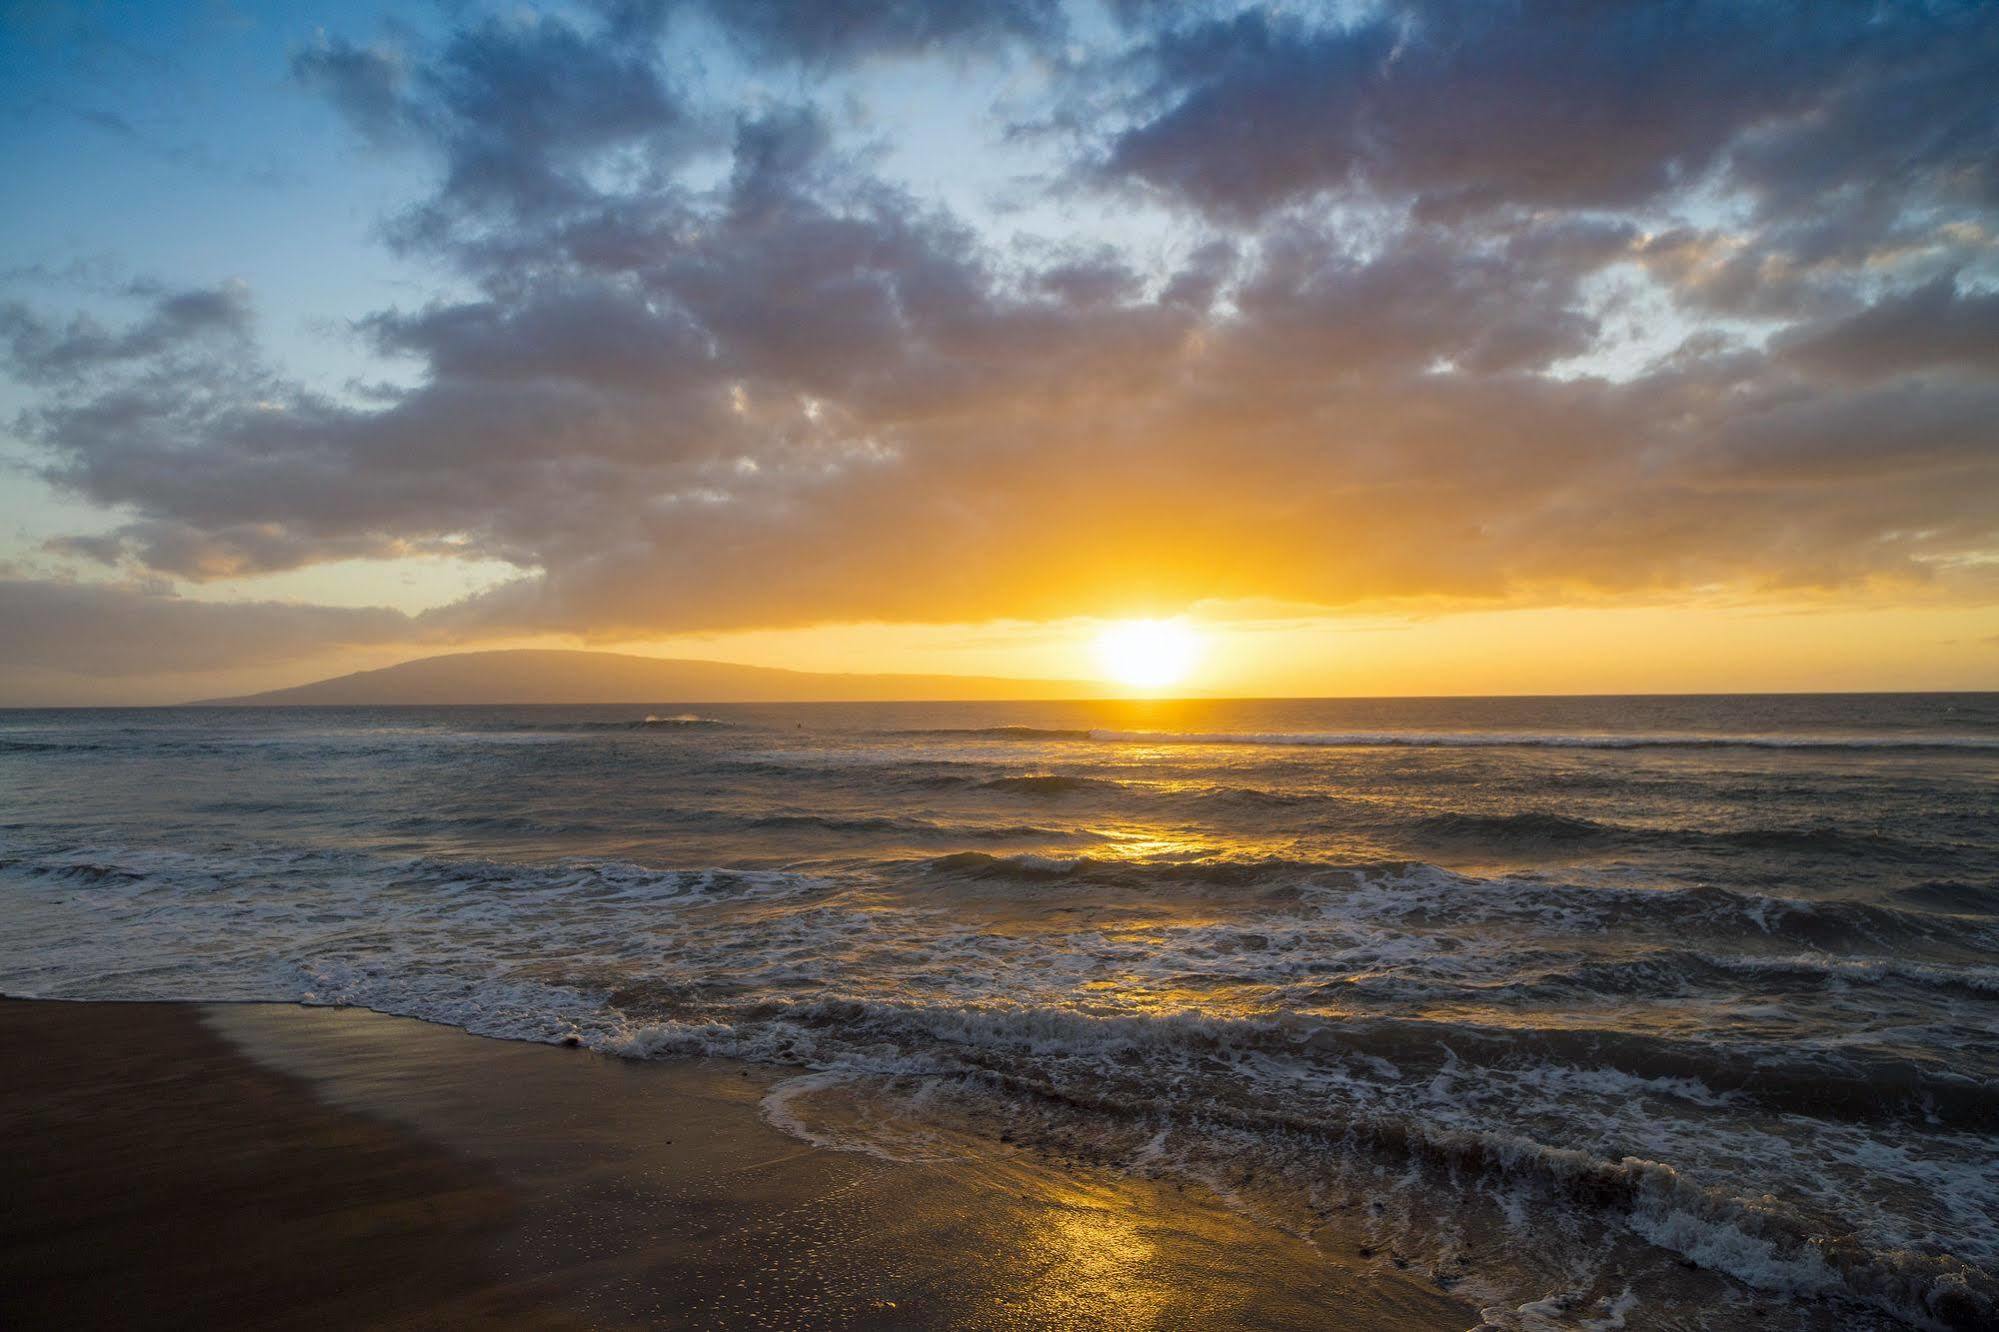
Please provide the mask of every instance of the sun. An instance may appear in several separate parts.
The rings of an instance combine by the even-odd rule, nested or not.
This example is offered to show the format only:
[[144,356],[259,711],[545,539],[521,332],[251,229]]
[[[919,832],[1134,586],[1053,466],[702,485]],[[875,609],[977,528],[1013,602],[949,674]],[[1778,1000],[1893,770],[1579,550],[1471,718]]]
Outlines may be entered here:
[[1133,688],[1156,689],[1178,684],[1189,674],[1199,654],[1200,642],[1194,630],[1179,620],[1130,620],[1110,624],[1095,637],[1094,650],[1099,669],[1106,678]]

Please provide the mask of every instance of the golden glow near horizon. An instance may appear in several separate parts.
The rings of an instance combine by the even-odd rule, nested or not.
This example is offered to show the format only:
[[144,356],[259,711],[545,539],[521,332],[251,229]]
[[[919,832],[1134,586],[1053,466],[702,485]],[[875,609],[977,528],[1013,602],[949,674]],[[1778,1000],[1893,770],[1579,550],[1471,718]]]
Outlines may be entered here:
[[[1338,614],[1264,605],[1208,606],[1179,618],[1197,643],[1197,657],[1176,692],[1243,697],[1896,690],[1988,690],[1999,687],[1999,606],[1852,607],[1796,604],[1526,608],[1430,614]],[[168,703],[283,687],[441,653],[506,648],[592,649],[823,672],[988,676],[1023,681],[1022,698],[1161,693],[1165,687],[1114,682],[1094,647],[1110,621],[1079,617],[1063,620],[928,624],[861,623],[645,638],[533,635],[415,645],[393,642],[291,661],[159,675],[138,687],[130,677],[24,683],[11,695],[0,680],[0,704]]]
[[1200,641],[1194,630],[1181,620],[1131,620],[1114,623],[1099,631],[1094,643],[1094,657],[1103,676],[1116,683],[1138,689],[1159,689],[1183,683],[1199,657]]

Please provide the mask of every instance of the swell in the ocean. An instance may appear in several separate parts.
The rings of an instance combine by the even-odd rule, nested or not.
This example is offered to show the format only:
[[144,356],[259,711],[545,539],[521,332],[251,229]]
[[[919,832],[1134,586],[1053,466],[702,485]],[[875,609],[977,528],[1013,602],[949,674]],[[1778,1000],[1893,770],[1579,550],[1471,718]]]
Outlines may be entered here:
[[1131,745],[1205,745],[1346,748],[1531,748],[1602,750],[1680,749],[1699,750],[1732,749],[1892,751],[1965,750],[1977,752],[1999,750],[1999,737],[1971,734],[1845,735],[1764,733],[1602,733],[1477,731],[1435,732],[1413,730],[1252,732],[1062,728],[1008,725],[998,726],[904,730],[886,733],[895,737],[985,741],[1087,741]]
[[955,734],[1017,739],[1084,739],[1121,744],[1365,748],[1532,748],[1621,750],[1644,749],[1748,749],[1890,751],[1962,750],[1982,751],[1999,750],[1999,738],[1963,735],[1889,736],[1734,735],[1720,734],[1647,735],[1544,733],[1303,732],[1209,732],[1092,730],[1087,732],[1034,732],[1011,727]]

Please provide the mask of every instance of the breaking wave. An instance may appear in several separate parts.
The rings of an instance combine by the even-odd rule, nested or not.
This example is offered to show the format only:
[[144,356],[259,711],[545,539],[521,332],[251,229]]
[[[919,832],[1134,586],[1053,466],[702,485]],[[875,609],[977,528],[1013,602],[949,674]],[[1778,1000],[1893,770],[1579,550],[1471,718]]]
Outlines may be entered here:
[[1043,728],[1020,725],[1001,725],[985,727],[913,729],[888,732],[894,736],[1001,740],[1086,740],[1092,738],[1095,733],[1088,729]]
[[651,714],[631,725],[638,728],[663,729],[681,729],[710,730],[731,728],[732,723],[715,718],[687,713],[663,717]]
[[1095,777],[1055,774],[1042,774],[995,778],[980,783],[982,789],[1009,794],[1046,797],[1057,797],[1097,791],[1121,791],[1126,789],[1123,783]]
[[1875,859],[1926,859],[1950,851],[1949,843],[1923,842],[1866,830],[1829,824],[1813,826],[1751,826],[1725,829],[1634,826],[1531,810],[1500,814],[1457,812],[1419,817],[1406,824],[1406,832],[1425,845],[1457,845],[1485,849],[1515,849],[1545,847],[1584,849],[1725,848],[1822,856],[1831,855]]
[[963,851],[919,862],[930,873],[980,879],[1059,880],[1102,887],[1154,892],[1180,887],[1284,889],[1306,895],[1323,910],[1339,913],[1362,907],[1378,917],[1459,925],[1510,919],[1595,928],[1706,928],[1730,934],[1793,939],[1821,947],[1890,943],[1911,940],[1961,941],[1987,947],[1999,946],[1999,926],[1970,925],[1958,916],[1850,900],[1777,897],[1706,885],[1655,888],[1573,884],[1526,875],[1481,877],[1418,862],[1327,861],[1273,857],[1237,859],[1129,860]]
[[[959,1078],[974,1090],[993,1091],[1139,1126],[1136,1135],[1097,1137],[1096,1154],[1114,1164],[1133,1164],[1139,1141],[1156,1141],[1166,1125],[1185,1121],[1246,1131],[1270,1150],[1269,1164],[1281,1167],[1286,1148],[1309,1142],[1337,1151],[1379,1154],[1456,1179],[1467,1173],[1510,1182],[1555,1203],[1608,1214],[1637,1237],[1763,1291],[1851,1300],[1923,1326],[1979,1328],[1999,1313],[1999,1282],[1963,1257],[1876,1243],[1766,1195],[1747,1195],[1690,1178],[1672,1165],[1634,1155],[1610,1156],[1343,1097],[1309,1112],[1263,1096],[1245,1051],[1295,1054],[1300,1036],[1285,1024],[1232,1022],[1190,1015],[1105,1019],[1042,1010],[917,1008],[889,1003],[756,1004],[727,1022],[638,1022],[605,1040],[605,1048],[636,1058],[718,1054],[814,1068],[817,1076]],[[1538,1064],[1529,1074],[1608,1081],[1610,1089],[1674,1088],[1672,1071],[1616,1082],[1590,1065]],[[1068,1123],[1045,1128],[1046,1143],[1070,1154],[1092,1148]],[[1382,1056],[1335,1030],[1323,1033],[1329,1048],[1379,1065]],[[811,1134],[786,1107],[793,1132]],[[1334,1085],[1364,1086],[1341,1072]],[[1694,1082],[1682,1094],[1713,1096]],[[1005,1121],[1018,1134],[1024,1121],[1014,1115]]]

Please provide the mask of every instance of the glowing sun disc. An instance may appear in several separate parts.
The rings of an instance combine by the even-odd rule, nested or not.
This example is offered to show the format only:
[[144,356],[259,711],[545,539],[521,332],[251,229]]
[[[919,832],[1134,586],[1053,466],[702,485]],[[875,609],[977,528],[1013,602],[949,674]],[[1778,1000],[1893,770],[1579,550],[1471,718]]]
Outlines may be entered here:
[[1093,649],[1099,668],[1106,678],[1130,687],[1152,689],[1173,685],[1186,678],[1200,650],[1196,633],[1184,623],[1171,620],[1133,620],[1110,624],[1097,635]]

